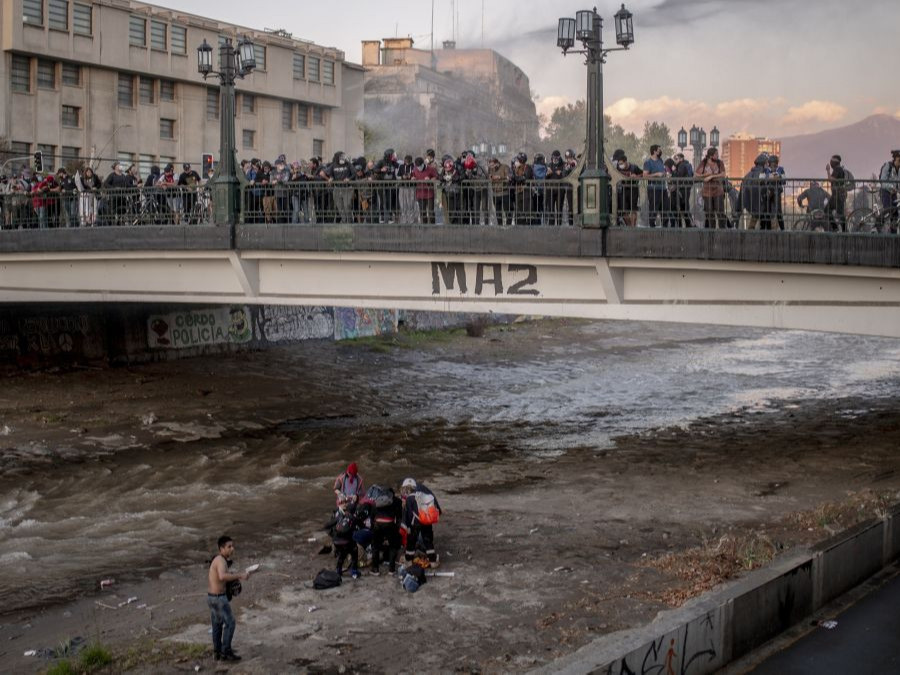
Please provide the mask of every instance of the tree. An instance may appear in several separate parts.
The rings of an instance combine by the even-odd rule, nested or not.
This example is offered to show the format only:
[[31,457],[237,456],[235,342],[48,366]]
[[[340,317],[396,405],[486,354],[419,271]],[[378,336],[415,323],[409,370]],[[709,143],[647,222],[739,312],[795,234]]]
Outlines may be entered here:
[[610,116],[604,116],[604,136],[605,152],[607,156],[611,157],[617,148],[623,150],[629,161],[635,164],[641,164],[642,159],[640,150],[641,142],[633,132],[626,132],[620,124],[613,125]]
[[579,100],[574,103],[559,107],[554,110],[546,127],[547,134],[543,142],[544,146],[563,151],[569,148],[573,149],[578,153],[582,152],[585,146],[586,108],[584,100]]
[[675,150],[674,140],[667,125],[659,122],[651,122],[647,121],[644,125],[643,133],[640,144],[640,149],[644,157],[648,157],[650,147],[655,144],[661,147],[663,157],[670,157],[674,154]]

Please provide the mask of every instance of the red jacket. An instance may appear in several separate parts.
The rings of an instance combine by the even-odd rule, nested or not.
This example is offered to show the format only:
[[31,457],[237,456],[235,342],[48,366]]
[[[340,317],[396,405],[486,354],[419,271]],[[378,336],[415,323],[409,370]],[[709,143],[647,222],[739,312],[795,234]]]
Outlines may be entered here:
[[[49,175],[32,188],[33,200],[33,207],[36,209],[50,205],[56,202],[59,196],[58,191],[59,186],[53,175]],[[55,188],[57,192],[52,194],[48,191]]]
[[422,200],[433,199],[435,195],[432,181],[438,180],[438,175],[436,169],[431,165],[427,165],[421,170],[414,168],[412,172],[412,178],[416,181],[420,181],[416,186],[416,200]]

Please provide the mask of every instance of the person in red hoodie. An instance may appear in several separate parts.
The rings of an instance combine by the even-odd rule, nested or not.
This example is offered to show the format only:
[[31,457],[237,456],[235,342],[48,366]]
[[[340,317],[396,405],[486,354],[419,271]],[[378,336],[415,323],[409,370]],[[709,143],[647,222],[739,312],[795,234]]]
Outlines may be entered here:
[[434,183],[438,178],[438,173],[432,163],[426,164],[422,157],[416,157],[412,173],[412,178],[416,183],[416,200],[418,204],[420,218],[423,224],[435,224],[435,207],[434,202],[435,196]]
[[40,229],[47,229],[49,226],[49,216],[51,211],[57,203],[59,199],[60,187],[53,174],[49,174],[32,188],[33,199],[32,200],[33,207],[38,216],[38,220]]
[[357,463],[353,462],[348,465],[347,470],[339,475],[335,480],[333,488],[336,498],[337,503],[340,503],[342,496],[346,497],[354,506],[365,493],[362,477],[358,473]]

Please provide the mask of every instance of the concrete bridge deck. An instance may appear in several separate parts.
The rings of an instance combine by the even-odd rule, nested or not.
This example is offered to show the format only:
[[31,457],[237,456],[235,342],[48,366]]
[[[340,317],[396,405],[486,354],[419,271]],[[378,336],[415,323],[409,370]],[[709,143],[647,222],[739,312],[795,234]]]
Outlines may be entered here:
[[0,238],[0,302],[150,302],[330,305],[441,311],[468,311],[790,328],[900,337],[900,236],[718,230],[439,226],[353,224],[241,225],[234,228],[207,226],[152,226],[3,232]]

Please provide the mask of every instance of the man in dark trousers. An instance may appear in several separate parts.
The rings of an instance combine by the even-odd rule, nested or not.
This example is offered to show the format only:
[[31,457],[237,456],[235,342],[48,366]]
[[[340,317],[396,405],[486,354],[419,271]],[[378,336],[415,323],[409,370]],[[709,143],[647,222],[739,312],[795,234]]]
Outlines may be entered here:
[[438,560],[434,545],[433,525],[437,522],[442,512],[434,494],[423,484],[411,478],[406,478],[401,485],[401,494],[405,499],[403,514],[402,530],[406,532],[406,542],[405,559],[408,563],[414,559],[420,537],[429,561],[435,567]]
[[218,539],[218,553],[211,562],[208,573],[208,588],[207,603],[210,610],[212,629],[212,637],[215,660],[236,661],[241,659],[232,649],[232,640],[236,623],[230,605],[231,593],[228,586],[234,582],[248,580],[250,573],[237,574],[228,572],[234,550],[234,543],[231,537],[224,535]]

